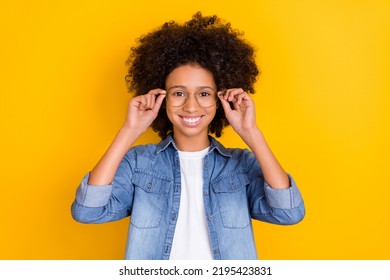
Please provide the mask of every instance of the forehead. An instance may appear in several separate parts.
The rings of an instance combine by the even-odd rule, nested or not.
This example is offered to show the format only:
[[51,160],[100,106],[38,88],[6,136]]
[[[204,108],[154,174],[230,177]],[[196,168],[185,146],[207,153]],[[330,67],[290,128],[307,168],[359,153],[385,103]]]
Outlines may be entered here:
[[[172,92],[182,91],[185,92],[190,92],[192,91],[188,88],[182,85],[174,85],[172,86],[167,86],[166,89],[167,91]],[[216,90],[214,87],[210,86],[201,86],[194,88],[193,92],[208,92],[213,93],[211,92],[216,92]]]
[[208,70],[198,65],[186,64],[188,65],[183,65],[176,68],[167,76],[166,83],[167,88],[179,85],[184,88],[191,89],[208,86],[209,87],[215,88],[215,82],[212,73]]

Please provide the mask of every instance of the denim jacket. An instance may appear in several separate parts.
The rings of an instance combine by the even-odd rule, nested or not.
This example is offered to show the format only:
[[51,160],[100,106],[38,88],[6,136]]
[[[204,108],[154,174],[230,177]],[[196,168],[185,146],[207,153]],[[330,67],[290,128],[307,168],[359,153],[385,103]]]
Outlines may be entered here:
[[[173,239],[180,205],[181,179],[178,151],[171,134],[158,144],[137,146],[129,150],[122,161],[111,184],[104,186],[91,186],[87,184],[89,173],[84,177],[76,193],[76,198],[72,205],[72,214],[74,219],[83,223],[102,223],[118,220],[131,215],[125,259],[169,259]],[[290,188],[281,190],[272,189],[265,181],[260,167],[253,153],[245,149],[227,149],[210,136],[211,146],[203,161],[203,198],[212,252],[214,259],[257,259],[251,219],[282,225],[295,224],[302,220],[305,214],[305,209],[301,194],[290,174]]]

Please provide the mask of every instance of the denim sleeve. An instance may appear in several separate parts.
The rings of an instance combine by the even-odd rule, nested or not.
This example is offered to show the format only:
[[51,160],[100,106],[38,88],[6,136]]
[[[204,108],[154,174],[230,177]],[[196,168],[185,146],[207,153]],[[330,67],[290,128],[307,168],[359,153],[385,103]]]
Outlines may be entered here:
[[88,185],[89,173],[85,175],[76,191],[76,197],[71,207],[71,212],[74,219],[79,222],[84,223],[100,223],[109,222],[121,219],[130,215],[131,211],[134,191],[134,187],[131,181],[135,161],[131,151],[130,150],[122,160],[111,184],[102,186],[98,186]]
[[246,155],[246,161],[250,182],[247,190],[248,200],[252,218],[266,222],[277,224],[286,225],[296,224],[304,218],[305,214],[305,208],[301,193],[291,175],[287,174],[290,181],[290,186],[286,189],[274,189],[268,185],[264,178],[262,171],[253,153],[248,151]]

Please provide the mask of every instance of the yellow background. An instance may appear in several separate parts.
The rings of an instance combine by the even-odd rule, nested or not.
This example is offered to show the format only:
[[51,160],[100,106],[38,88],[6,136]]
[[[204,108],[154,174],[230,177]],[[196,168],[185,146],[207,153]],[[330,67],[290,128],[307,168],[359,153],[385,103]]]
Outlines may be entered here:
[[[70,207],[80,180],[95,164],[107,148],[124,120],[129,96],[123,79],[127,70],[124,63],[136,38],[169,20],[186,21],[199,9],[204,15],[216,14],[231,22],[233,26],[245,32],[245,37],[257,48],[257,59],[262,71],[254,97],[257,107],[257,120],[274,152],[286,170],[294,176],[304,196],[307,214],[302,224],[286,227],[253,221],[260,259],[390,259],[389,151],[390,57],[390,1],[369,0],[363,1],[331,0],[273,1],[83,1],[3,1],[0,7],[0,96],[1,135],[0,140],[0,259],[123,259],[129,219],[101,225],[84,225],[71,220]],[[231,129],[227,129],[221,140],[228,147],[242,147],[246,146]],[[149,130],[137,143],[158,142],[158,137]]]

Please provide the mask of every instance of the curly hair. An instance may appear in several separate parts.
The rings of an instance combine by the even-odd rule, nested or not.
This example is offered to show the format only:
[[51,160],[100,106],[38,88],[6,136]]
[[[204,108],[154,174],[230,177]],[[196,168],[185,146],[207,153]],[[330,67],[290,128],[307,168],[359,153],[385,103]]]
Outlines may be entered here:
[[[218,90],[233,88],[241,88],[248,93],[254,93],[254,84],[259,71],[255,63],[253,47],[241,38],[243,33],[232,28],[230,23],[226,23],[215,15],[211,16],[204,16],[198,11],[189,21],[181,25],[173,21],[164,23],[160,28],[139,38],[137,46],[131,48],[131,52],[126,62],[129,67],[126,81],[129,92],[134,92],[135,96],[142,95],[155,88],[165,88],[166,79],[169,73],[178,67],[187,64],[197,64],[211,72]],[[169,119],[165,110],[159,110],[158,115],[150,127],[163,139],[173,130],[173,126]],[[209,132],[214,133],[216,137],[220,137],[225,126],[229,125],[222,106],[217,106],[216,114],[209,126]]]

